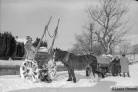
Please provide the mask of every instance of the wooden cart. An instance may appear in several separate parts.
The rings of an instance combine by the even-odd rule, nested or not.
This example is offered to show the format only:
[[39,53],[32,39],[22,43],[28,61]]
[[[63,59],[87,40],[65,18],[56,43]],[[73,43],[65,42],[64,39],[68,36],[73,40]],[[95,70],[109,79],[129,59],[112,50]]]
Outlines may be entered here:
[[[48,23],[45,27],[44,31],[39,43],[38,44],[34,52],[32,52],[32,55],[35,56],[31,59],[25,59],[25,60],[21,66],[20,68],[20,72],[21,78],[30,80],[34,82],[36,81],[45,80],[43,81],[48,80],[46,81],[51,82],[51,80],[55,77],[56,73],[56,65],[53,60],[53,52],[52,54],[53,47],[57,34],[59,23],[60,20],[58,20],[57,26],[54,32],[52,43],[50,47],[47,51],[43,52],[39,51],[40,45],[40,44],[42,41],[42,40],[48,31],[48,27],[52,18],[53,17],[51,17],[48,22]],[[53,65],[49,65],[48,62],[51,61],[53,62]]]

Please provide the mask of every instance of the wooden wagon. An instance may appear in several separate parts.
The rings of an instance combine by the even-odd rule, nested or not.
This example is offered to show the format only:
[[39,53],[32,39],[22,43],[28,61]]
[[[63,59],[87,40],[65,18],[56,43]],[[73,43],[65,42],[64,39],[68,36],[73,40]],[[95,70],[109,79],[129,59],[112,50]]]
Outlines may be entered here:
[[97,57],[98,65],[98,71],[102,72],[105,76],[108,72],[108,75],[111,71],[111,68],[112,56],[105,55]]
[[[114,58],[110,55],[104,55],[100,56],[97,56],[97,71],[99,71],[103,73],[105,75],[112,73],[111,72],[111,66],[112,58]],[[87,66],[86,69],[86,76],[89,76],[91,72],[91,70],[90,66]]]

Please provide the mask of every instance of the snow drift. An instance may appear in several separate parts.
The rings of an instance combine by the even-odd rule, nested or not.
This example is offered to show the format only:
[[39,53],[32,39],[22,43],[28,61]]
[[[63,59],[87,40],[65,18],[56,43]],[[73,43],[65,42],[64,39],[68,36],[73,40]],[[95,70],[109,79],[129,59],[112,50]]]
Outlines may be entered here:
[[94,79],[90,77],[89,78],[85,77],[85,71],[75,71],[77,79],[77,83],[70,82],[66,81],[68,77],[68,75],[66,71],[62,72],[58,72],[55,78],[52,83],[45,83],[43,82],[33,83],[29,81],[21,79],[19,75],[12,75],[0,76],[0,91],[5,91],[3,92],[12,91],[27,89],[34,89],[39,87],[40,88],[74,88],[78,87],[84,89],[82,88],[88,87],[96,91],[97,90],[106,90],[106,92],[108,91],[105,89],[111,89],[113,87],[138,87],[138,77],[137,79],[138,73],[138,63],[131,65],[130,66],[130,72],[131,78],[125,77],[126,78],[118,76],[117,77],[109,76],[103,79],[101,79],[97,82],[92,80]]

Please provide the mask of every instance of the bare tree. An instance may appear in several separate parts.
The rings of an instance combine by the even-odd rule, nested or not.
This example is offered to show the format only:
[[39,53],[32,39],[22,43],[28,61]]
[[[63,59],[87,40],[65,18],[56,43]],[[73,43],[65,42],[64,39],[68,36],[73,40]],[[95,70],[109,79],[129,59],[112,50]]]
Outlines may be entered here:
[[129,54],[131,49],[131,46],[129,42],[124,42],[126,41],[123,42],[119,45],[120,49],[120,54]]
[[103,51],[100,44],[96,43],[95,37],[94,34],[94,24],[90,24],[89,27],[88,29],[87,27],[88,30],[84,32],[82,32],[84,33],[80,35],[76,35],[76,42],[73,47],[72,50],[73,53],[78,54],[93,54],[98,55],[102,54]]
[[85,54],[88,53],[86,54],[90,53],[90,45],[89,40],[88,36],[89,38],[88,34],[84,33],[81,35],[76,35],[76,42],[73,47],[72,50],[73,53],[78,54]]
[[132,53],[134,57],[134,61],[135,59],[135,58],[138,53],[138,44],[136,44],[132,46]]
[[105,53],[107,54],[112,53],[112,47],[121,42],[122,38],[127,32],[128,30],[125,29],[126,23],[126,21],[122,21],[126,19],[124,17],[127,12],[127,8],[124,6],[123,5],[120,0],[100,0],[100,4],[96,6],[96,8],[91,7],[89,8],[88,9],[88,15],[90,15],[91,21],[91,23],[94,23],[95,27],[94,32],[97,38],[97,40],[101,45],[103,48]]

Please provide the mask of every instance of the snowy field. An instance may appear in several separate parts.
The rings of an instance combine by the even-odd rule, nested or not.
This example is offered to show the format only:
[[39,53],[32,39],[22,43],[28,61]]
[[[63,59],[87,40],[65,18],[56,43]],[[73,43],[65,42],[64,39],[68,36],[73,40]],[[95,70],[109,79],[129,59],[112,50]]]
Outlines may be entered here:
[[130,66],[130,72],[131,78],[116,77],[110,76],[103,79],[100,79],[97,83],[96,79],[94,82],[92,78],[89,78],[85,77],[85,71],[76,71],[77,83],[69,82],[66,81],[68,77],[68,75],[66,71],[62,72],[58,72],[56,77],[53,81],[52,83],[42,83],[44,82],[33,83],[29,81],[21,79],[19,76],[20,75],[10,75],[0,76],[0,92],[112,92],[111,89],[113,87],[138,87],[138,63],[131,65]]

